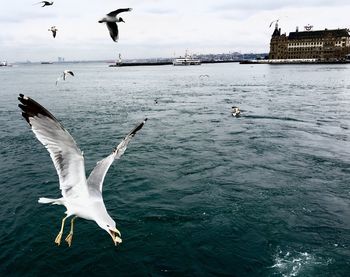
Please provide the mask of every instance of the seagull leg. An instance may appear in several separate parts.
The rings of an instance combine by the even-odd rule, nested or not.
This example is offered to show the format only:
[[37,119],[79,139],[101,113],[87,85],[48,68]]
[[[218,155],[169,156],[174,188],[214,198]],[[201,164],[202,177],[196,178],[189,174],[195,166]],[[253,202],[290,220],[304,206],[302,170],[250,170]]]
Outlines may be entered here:
[[74,221],[77,217],[78,216],[74,216],[71,221],[71,227],[70,232],[66,238],[65,240],[68,244],[70,248],[72,242],[73,232]]
[[57,236],[55,240],[55,242],[58,246],[60,245],[63,232],[65,220],[69,217],[67,216],[62,219],[62,223],[60,231]]

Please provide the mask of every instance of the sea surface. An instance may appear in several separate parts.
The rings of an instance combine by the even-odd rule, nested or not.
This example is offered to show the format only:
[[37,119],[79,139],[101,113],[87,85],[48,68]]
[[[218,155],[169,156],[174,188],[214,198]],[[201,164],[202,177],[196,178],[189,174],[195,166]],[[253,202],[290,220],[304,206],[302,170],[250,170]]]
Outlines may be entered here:
[[[350,65],[240,65],[235,63],[180,67],[167,66],[111,68],[101,62],[84,64],[20,65],[0,69],[0,276],[350,276]],[[61,246],[56,246],[54,240],[59,230],[65,210],[63,206],[37,204],[38,197],[59,197],[58,177],[47,151],[35,138],[26,121],[22,118],[17,99],[19,92],[33,98],[54,114],[71,134],[84,154],[87,174],[92,170],[97,161],[105,158],[127,133],[147,116],[148,121],[131,142],[123,157],[111,166],[104,182],[103,193],[106,207],[122,234],[123,243],[116,247],[108,234],[94,222],[81,219],[76,220],[72,247],[68,247],[63,240],[69,231],[69,220],[66,226]],[[56,80],[64,69],[71,69],[76,74],[55,85]],[[243,112],[240,118],[231,117],[231,106],[239,106]]]

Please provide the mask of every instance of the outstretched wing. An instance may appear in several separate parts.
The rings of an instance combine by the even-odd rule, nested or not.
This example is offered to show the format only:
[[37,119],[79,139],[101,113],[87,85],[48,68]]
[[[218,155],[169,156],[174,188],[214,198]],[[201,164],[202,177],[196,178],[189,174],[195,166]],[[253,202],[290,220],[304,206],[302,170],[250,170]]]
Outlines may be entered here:
[[57,86],[59,81],[61,80],[59,79],[63,79],[63,75],[59,75],[61,76],[57,78],[56,81],[56,86]]
[[29,124],[37,139],[45,146],[48,151],[56,169],[59,179],[60,187],[63,197],[72,198],[79,196],[88,195],[88,191],[86,181],[84,162],[83,154],[77,146],[73,138],[64,128],[53,115],[38,103],[32,99],[21,94],[18,100],[23,104],[19,104],[19,107],[23,110],[22,115]]
[[119,144],[113,151],[110,155],[105,158],[97,163],[97,164],[91,173],[87,180],[88,187],[90,194],[96,194],[101,195],[102,191],[103,182],[107,172],[113,161],[120,158],[124,153],[131,139],[135,136],[136,132],[140,130],[146,122],[147,118],[132,130]]
[[39,2],[33,4],[33,5],[44,4],[45,1],[41,1]]
[[112,39],[116,42],[118,40],[119,34],[118,27],[116,23],[114,22],[107,22],[106,24],[109,31],[109,33]]
[[68,71],[66,72],[72,76],[74,76],[74,73],[72,71]]
[[118,9],[107,14],[109,16],[113,16],[113,17],[118,15],[119,13],[132,11],[132,8],[120,8],[122,9]]

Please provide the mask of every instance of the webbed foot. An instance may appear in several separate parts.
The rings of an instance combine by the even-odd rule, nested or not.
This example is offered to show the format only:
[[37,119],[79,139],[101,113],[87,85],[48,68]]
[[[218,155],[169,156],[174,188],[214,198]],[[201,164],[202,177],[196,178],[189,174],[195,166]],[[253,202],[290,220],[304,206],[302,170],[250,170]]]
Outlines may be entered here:
[[69,246],[70,247],[72,243],[73,233],[69,233],[65,240],[67,242]]
[[62,232],[59,232],[55,240],[55,243],[59,246],[61,242],[62,236]]

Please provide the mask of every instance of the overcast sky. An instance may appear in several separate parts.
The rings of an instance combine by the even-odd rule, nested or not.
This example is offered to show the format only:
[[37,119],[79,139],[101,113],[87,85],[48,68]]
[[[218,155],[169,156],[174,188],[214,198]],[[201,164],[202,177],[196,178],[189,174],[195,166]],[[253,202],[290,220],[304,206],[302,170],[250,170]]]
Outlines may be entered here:
[[[283,1],[271,0],[120,0],[54,0],[54,5],[42,8],[35,0],[0,0],[0,60],[17,61],[56,61],[59,55],[67,60],[81,60],[114,59],[121,53],[123,58],[171,57],[183,54],[187,48],[191,53],[268,52],[270,38],[274,27],[268,28],[271,21],[279,18],[282,32],[292,32],[298,26],[301,31],[306,24],[312,24],[315,30],[324,29],[349,28],[350,0],[287,0]],[[132,12],[121,14],[126,23],[119,23],[119,43],[113,42],[105,25],[97,22],[103,15],[117,8],[133,8]],[[48,29],[54,25],[58,27],[57,37],[54,39]]]

